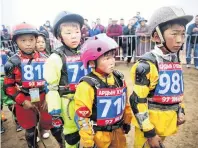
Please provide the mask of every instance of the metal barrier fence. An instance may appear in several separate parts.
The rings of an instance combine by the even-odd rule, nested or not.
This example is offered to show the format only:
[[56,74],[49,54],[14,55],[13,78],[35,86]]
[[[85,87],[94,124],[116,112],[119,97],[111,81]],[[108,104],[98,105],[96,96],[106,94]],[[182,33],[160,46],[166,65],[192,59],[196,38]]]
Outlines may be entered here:
[[[186,63],[189,64],[190,64],[192,59],[194,59],[194,61],[193,61],[196,67],[197,66],[198,68],[198,34],[190,36],[188,36],[186,38],[186,42],[184,43],[186,43],[184,48],[187,50],[183,50],[187,52],[185,54],[186,56]],[[194,51],[192,55],[192,50]]]
[[[114,37],[114,39],[119,45],[119,49],[116,54],[116,58],[120,60],[122,60],[125,58],[134,58],[134,61],[147,52],[152,51],[150,50],[154,49],[155,43],[151,40],[150,36],[145,36],[127,35],[121,35],[123,36]],[[186,35],[185,43],[182,49],[178,52],[178,56],[180,60],[182,63],[186,63],[187,60],[189,64],[191,61],[191,59],[197,60],[198,62],[198,34],[196,35],[194,35],[190,36]],[[194,53],[192,55],[192,51],[193,49]],[[90,37],[83,39],[86,40]]]
[[17,43],[12,42],[12,40],[2,40],[0,43],[0,48],[6,50],[6,49],[11,51],[15,53],[18,49],[18,48],[16,44]]
[[[114,37],[115,41],[119,44],[119,49],[116,54],[117,61],[118,60],[122,60],[125,58],[134,58],[134,60],[135,60],[147,52],[152,50],[153,49],[155,44],[152,42],[150,36],[146,36],[126,35],[121,35],[123,36]],[[197,35],[187,36],[186,35],[186,40],[182,50],[180,51],[179,56],[181,60],[182,63],[190,63],[193,58],[195,63],[196,61],[198,64],[198,33]],[[0,46],[1,49],[8,49],[12,51],[12,52],[16,52],[18,50],[17,45],[10,40],[6,40],[8,41],[1,41]],[[53,37],[53,42],[51,42],[51,49],[54,49],[61,46],[63,44],[62,43],[54,38]],[[85,38],[83,41],[83,42],[88,39],[89,38]],[[194,51],[193,56],[192,54],[192,50]]]

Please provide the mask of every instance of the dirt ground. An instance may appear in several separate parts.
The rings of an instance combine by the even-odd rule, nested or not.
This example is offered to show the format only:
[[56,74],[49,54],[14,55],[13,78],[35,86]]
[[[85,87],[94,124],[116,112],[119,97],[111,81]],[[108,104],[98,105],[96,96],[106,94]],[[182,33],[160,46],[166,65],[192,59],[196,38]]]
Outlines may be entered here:
[[[165,140],[165,144],[166,148],[198,148],[198,108],[196,104],[197,102],[198,104],[198,71],[193,68],[188,69],[184,67],[183,66],[184,74],[185,91],[184,93],[185,97],[186,109],[185,108],[186,116],[186,123],[180,127],[178,132],[176,135],[169,137]],[[8,111],[7,107],[4,107],[4,111],[8,120],[5,122],[3,124],[6,129],[5,133],[1,135],[1,147],[4,148],[27,148],[26,142],[24,136],[24,131],[16,133],[15,129],[15,125],[14,125],[10,111]],[[129,87],[130,93],[132,92],[131,81],[129,74],[132,65],[126,66],[124,63],[120,64],[118,63],[116,68],[123,72],[125,76],[126,81]],[[58,148],[58,146],[56,142],[52,136],[51,135],[51,139],[44,140],[44,142],[48,148]],[[134,129],[132,129],[130,133],[127,136],[127,138],[128,148],[133,148]],[[39,144],[40,148],[44,148],[41,142],[39,142]]]

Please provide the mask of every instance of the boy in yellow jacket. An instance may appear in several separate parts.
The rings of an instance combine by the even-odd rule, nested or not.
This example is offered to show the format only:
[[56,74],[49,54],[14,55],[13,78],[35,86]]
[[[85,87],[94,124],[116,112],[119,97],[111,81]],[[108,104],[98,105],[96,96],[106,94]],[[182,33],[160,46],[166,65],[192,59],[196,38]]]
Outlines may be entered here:
[[89,74],[81,79],[80,83],[77,88],[74,98],[75,102],[76,118],[77,126],[78,124],[80,130],[79,132],[81,139],[80,141],[83,147],[93,147],[95,143],[97,148],[126,148],[126,139],[125,135],[130,131],[130,126],[132,114],[128,101],[127,96],[127,89],[123,74],[119,72],[114,70],[115,66],[115,51],[118,47],[118,44],[112,39],[108,37],[104,34],[100,34],[86,41],[81,49],[82,53],[81,55],[81,59],[85,67],[85,68],[89,66],[93,68],[93,71]]
[[134,148],[145,148],[149,147],[154,148],[159,148],[163,147],[163,141],[166,137],[171,135],[177,132],[177,127],[185,122],[184,116],[183,91],[183,80],[182,67],[177,58],[177,53],[182,47],[184,43],[185,39],[185,28],[186,24],[190,22],[193,17],[189,15],[185,15],[184,11],[180,8],[172,7],[163,7],[155,11],[150,20],[149,32],[156,43],[155,49],[149,52],[142,56],[138,62],[132,67],[131,72],[131,76],[133,83],[133,92],[130,98],[130,102],[135,118],[133,118],[132,122],[135,126],[135,141]]
[[[80,42],[81,36],[81,30],[84,21],[83,17],[78,14],[71,13],[63,11],[64,12],[59,13],[55,19],[53,28],[55,37],[60,41],[61,41],[63,45],[54,50],[47,60],[44,66],[44,77],[47,83],[48,93],[46,94],[46,98],[48,105],[48,111],[52,116],[52,121],[54,128],[52,129],[52,133],[59,143],[61,148],[77,148],[80,138],[77,127],[74,121],[75,110],[73,97],[75,92],[76,86],[80,78],[86,74],[87,70],[88,69],[84,69],[83,64],[80,60],[79,49]],[[66,145],[64,144],[66,140]]]

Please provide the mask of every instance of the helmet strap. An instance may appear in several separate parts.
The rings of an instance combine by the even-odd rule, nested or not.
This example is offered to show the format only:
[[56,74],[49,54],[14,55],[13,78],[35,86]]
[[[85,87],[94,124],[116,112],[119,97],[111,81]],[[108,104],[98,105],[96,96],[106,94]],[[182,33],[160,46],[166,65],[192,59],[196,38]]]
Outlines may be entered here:
[[108,74],[107,74],[97,67],[96,66],[95,71],[103,76],[108,76]]
[[156,31],[160,39],[161,43],[157,44],[157,47],[160,48],[165,47],[165,49],[169,52],[173,53],[167,46],[164,38],[158,25],[156,28]]
[[165,41],[160,29],[158,25],[156,28],[156,31],[160,39],[161,43],[156,45],[158,46],[156,47],[160,47],[159,48],[164,46]]
[[21,51],[24,55],[28,55],[29,56],[33,54],[34,52],[33,50],[31,53],[27,53],[21,50]]
[[103,76],[107,76],[109,75],[104,72],[99,68],[98,67],[97,60],[94,60],[95,66],[95,71]]

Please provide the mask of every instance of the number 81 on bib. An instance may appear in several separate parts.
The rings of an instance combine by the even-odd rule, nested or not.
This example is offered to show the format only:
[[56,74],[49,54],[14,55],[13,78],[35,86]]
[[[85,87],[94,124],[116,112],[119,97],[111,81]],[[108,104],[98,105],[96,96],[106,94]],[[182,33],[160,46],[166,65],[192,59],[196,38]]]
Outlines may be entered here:
[[38,59],[35,61],[34,59],[29,65],[27,60],[23,60],[21,64],[22,72],[22,83],[24,87],[39,86],[43,86],[45,81],[44,82],[43,73],[43,68],[45,60],[46,59]]

